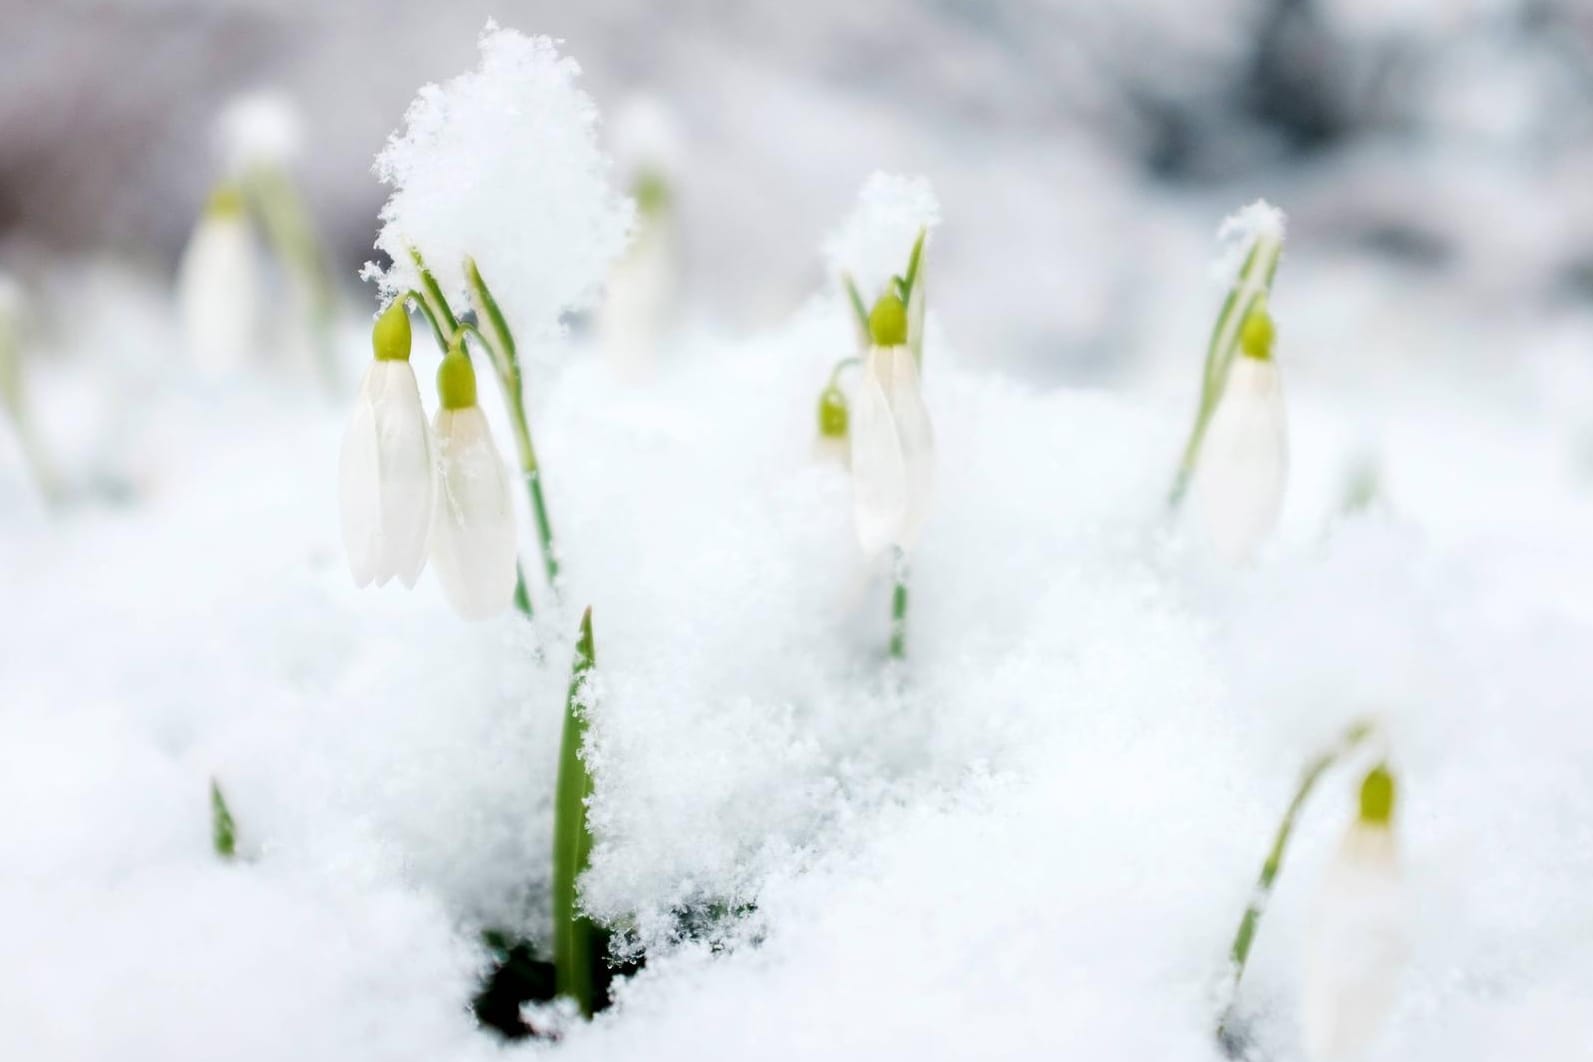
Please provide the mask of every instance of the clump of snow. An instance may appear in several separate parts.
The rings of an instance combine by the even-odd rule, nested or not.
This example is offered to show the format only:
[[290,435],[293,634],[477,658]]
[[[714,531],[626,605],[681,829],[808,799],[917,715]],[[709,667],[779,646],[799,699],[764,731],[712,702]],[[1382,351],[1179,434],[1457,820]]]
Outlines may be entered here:
[[934,230],[941,222],[940,206],[927,177],[909,177],[876,172],[863,183],[855,206],[842,225],[824,243],[825,258],[832,279],[848,273],[854,280],[862,297],[869,301],[884,291],[891,278],[905,269],[915,240],[923,229]]
[[489,22],[480,38],[481,59],[477,68],[440,85],[426,85],[410,105],[403,126],[377,158],[376,174],[394,190],[382,210],[376,247],[392,260],[386,268],[370,265],[366,273],[378,280],[385,299],[419,286],[409,249],[417,248],[458,310],[466,307],[463,259],[473,256],[518,339],[529,344],[559,334],[562,314],[589,307],[597,298],[609,266],[625,246],[635,206],[613,190],[610,162],[597,146],[597,107],[575,84],[581,68],[547,37],[530,37]]

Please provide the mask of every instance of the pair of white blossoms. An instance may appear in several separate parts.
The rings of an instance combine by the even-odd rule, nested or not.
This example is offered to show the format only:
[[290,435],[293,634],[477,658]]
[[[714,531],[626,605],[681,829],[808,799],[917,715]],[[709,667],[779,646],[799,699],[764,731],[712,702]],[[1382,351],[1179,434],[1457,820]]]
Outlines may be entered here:
[[503,611],[512,601],[517,579],[515,522],[506,472],[485,417],[477,403],[475,375],[468,358],[457,345],[447,353],[438,372],[439,408],[429,428],[410,361],[411,331],[406,308],[400,298],[380,316],[373,331],[374,360],[367,369],[344,440],[340,463],[340,498],[343,540],[355,585],[383,585],[395,577],[412,588],[430,558],[450,605],[465,619],[482,619]]

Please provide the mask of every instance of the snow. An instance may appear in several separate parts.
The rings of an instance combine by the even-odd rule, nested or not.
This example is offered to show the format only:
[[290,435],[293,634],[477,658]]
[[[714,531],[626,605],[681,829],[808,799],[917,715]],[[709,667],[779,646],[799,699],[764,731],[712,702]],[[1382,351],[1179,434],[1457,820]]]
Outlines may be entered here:
[[[1396,829],[1411,907],[1407,967],[1371,1059],[1492,1060],[1511,1050],[1564,1058],[1593,1037],[1584,999],[1593,978],[1593,779],[1585,698],[1593,676],[1593,501],[1586,458],[1593,318],[1564,307],[1506,321],[1456,283],[1388,266],[1296,224],[1272,304],[1288,389],[1291,473],[1279,531],[1252,565],[1220,564],[1163,506],[1219,300],[1201,270],[1216,210],[1134,186],[1163,230],[1153,252],[1133,256],[1145,322],[1127,333],[1125,363],[1169,368],[1095,389],[1015,380],[945,327],[923,381],[937,436],[937,500],[914,556],[908,661],[887,666],[888,580],[857,553],[845,467],[813,458],[813,404],[834,362],[854,349],[850,308],[828,285],[777,327],[746,335],[695,328],[642,385],[588,352],[530,380],[533,421],[564,567],[562,603],[473,626],[457,621],[429,574],[416,589],[355,590],[339,550],[337,448],[346,413],[280,366],[201,384],[174,359],[168,292],[85,271],[39,300],[83,311],[29,381],[41,429],[75,490],[65,509],[0,508],[0,1056],[43,1059],[476,1059],[523,1052],[583,1059],[1019,1058],[1210,1059],[1229,942],[1301,766],[1356,720],[1372,717],[1401,787]],[[450,286],[462,254],[474,253],[517,327],[544,338],[593,292],[629,223],[592,141],[595,114],[550,42],[489,30],[481,70],[423,93],[383,163],[396,185],[381,239],[415,239]],[[545,936],[554,766],[577,617],[592,606],[598,666],[591,726],[597,846],[582,900],[648,960],[611,1009],[554,1044],[501,1047],[468,1014],[488,926]],[[1363,759],[1328,774],[1301,817],[1239,995],[1258,1058],[1301,1060],[1302,962],[1316,894],[1353,810]],[[813,254],[830,268],[896,270],[917,229],[941,214],[926,185],[874,177],[859,213]],[[209,849],[208,784],[215,777],[238,821],[240,861],[222,864]],[[529,91],[548,120],[490,136],[509,89]],[[975,244],[981,207],[943,191],[946,234]],[[1341,513],[1347,468],[1376,467],[1378,504]],[[351,379],[369,352],[365,308],[348,313],[340,344]],[[417,328],[414,360],[427,406],[438,355]],[[484,378],[483,407],[504,445],[508,422]],[[0,500],[24,491],[11,464],[0,466]],[[1013,268],[1000,283],[1042,283],[1044,275]]]
[[563,313],[588,308],[598,297],[607,268],[624,248],[635,206],[612,190],[609,160],[599,151],[596,138],[597,112],[592,100],[574,84],[581,68],[547,37],[529,37],[489,22],[480,38],[480,66],[441,85],[425,85],[408,109],[403,131],[393,136],[376,161],[376,173],[394,189],[384,209],[376,247],[392,262],[368,267],[386,299],[421,285],[409,252],[417,248],[460,312],[466,307],[463,261],[472,255],[519,339],[527,345],[559,335]]

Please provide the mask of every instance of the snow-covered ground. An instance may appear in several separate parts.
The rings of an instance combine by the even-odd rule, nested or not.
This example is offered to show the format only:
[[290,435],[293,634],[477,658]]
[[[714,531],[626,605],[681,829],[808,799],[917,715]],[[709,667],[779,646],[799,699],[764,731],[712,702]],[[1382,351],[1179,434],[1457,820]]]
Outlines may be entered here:
[[[1301,817],[1239,995],[1255,1058],[1301,1060],[1302,952],[1362,774],[1381,752],[1396,770],[1406,958],[1370,1059],[1578,1058],[1593,1048],[1593,726],[1585,712],[1593,677],[1593,316],[1571,304],[1500,313],[1489,274],[1430,273],[1355,250],[1306,225],[1293,229],[1272,304],[1290,423],[1291,477],[1279,531],[1253,565],[1226,566],[1164,504],[1222,290],[1206,267],[1223,204],[1137,184],[1112,193],[1139,217],[1130,320],[1106,357],[1141,369],[1109,389],[1039,386],[992,367],[1015,360],[962,345],[932,310],[923,386],[936,431],[937,490],[913,563],[907,661],[887,662],[888,567],[858,553],[847,468],[815,447],[814,402],[834,362],[856,346],[849,308],[828,285],[780,326],[748,335],[692,323],[644,374],[614,366],[587,338],[531,366],[527,390],[564,566],[562,602],[472,625],[454,617],[430,573],[413,592],[352,587],[337,527],[338,451],[348,412],[301,370],[277,363],[208,383],[186,371],[165,285],[76,265],[46,298],[79,307],[64,348],[29,377],[38,428],[72,493],[55,511],[36,499],[9,433],[0,448],[0,1056],[23,1059],[466,1059],[521,1052],[604,1059],[969,1058],[1212,1059],[1230,941],[1300,769],[1356,719],[1380,721],[1376,748],[1328,774]],[[595,849],[584,904],[648,959],[611,1008],[553,1043],[502,1044],[470,1015],[489,927],[546,938],[554,775],[576,623],[592,607],[599,675],[592,717]],[[242,859],[220,862],[210,844],[209,780],[226,789]],[[1087,268],[1096,248],[1072,245],[1051,262],[1007,261],[1010,286]],[[941,189],[942,233],[977,246],[981,208]],[[348,380],[369,360],[364,310],[348,310],[336,347]],[[417,317],[414,360],[429,409],[437,354]],[[1372,504],[1345,512],[1351,482],[1371,469],[1379,486]],[[484,374],[482,398],[507,453],[509,426]]]

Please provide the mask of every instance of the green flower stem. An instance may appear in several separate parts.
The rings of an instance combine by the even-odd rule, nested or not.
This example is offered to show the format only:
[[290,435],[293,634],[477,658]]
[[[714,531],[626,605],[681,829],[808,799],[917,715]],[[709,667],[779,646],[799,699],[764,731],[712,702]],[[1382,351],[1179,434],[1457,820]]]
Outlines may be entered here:
[[210,794],[212,826],[212,843],[216,855],[224,861],[232,861],[236,856],[236,827],[228,806],[216,780],[212,779],[210,785]]
[[1169,495],[1169,508],[1177,510],[1188,490],[1210,420],[1222,395],[1230,368],[1239,348],[1240,327],[1250,311],[1270,294],[1282,247],[1281,241],[1271,237],[1257,239],[1251,247],[1225,300],[1211,333],[1204,366],[1201,394],[1194,423],[1182,454]]
[[834,388],[838,386],[839,378],[842,372],[849,368],[862,365],[862,358],[857,356],[848,356],[836,361],[828,380],[828,388]]
[[1363,721],[1351,726],[1334,746],[1307,764],[1296,791],[1279,824],[1271,847],[1262,867],[1254,893],[1241,919],[1230,950],[1231,979],[1229,984],[1228,1001],[1219,1020],[1217,1035],[1220,1042],[1227,1044],[1232,1041],[1231,1023],[1237,1003],[1237,993],[1260,922],[1282,864],[1297,816],[1322,775],[1352,752],[1374,730],[1370,723]]
[[294,184],[282,169],[272,166],[261,166],[253,169],[243,180],[244,190],[277,257],[297,279],[307,299],[319,366],[324,380],[335,395],[342,387],[336,360],[336,294],[324,251],[316,234],[310,212]]
[[446,351],[449,345],[449,337],[445,334],[436,314],[426,296],[419,291],[411,289],[403,294],[402,298],[414,304],[426,318],[431,327],[436,341],[440,350]]
[[586,713],[592,700],[590,674],[595,665],[595,651],[589,607],[582,619],[567,699],[555,798],[553,873],[554,961],[558,994],[572,997],[586,1017],[591,1017],[598,1004],[598,970],[608,947],[603,931],[580,912],[577,901],[577,880],[589,862],[593,842],[587,819],[587,802],[593,792],[593,782],[582,753],[587,731]]
[[904,659],[906,654],[906,617],[908,601],[908,567],[905,552],[898,546],[894,554],[893,565],[894,587],[892,597],[890,652],[891,658],[898,660]]
[[539,465],[532,438],[529,419],[524,400],[523,378],[514,339],[499,305],[472,258],[466,257],[464,267],[472,302],[494,336],[494,342],[487,344],[495,353],[499,379],[509,411],[522,473],[527,487],[549,587],[557,594],[559,570],[555,541],[541,482]]
[[853,311],[858,331],[860,347],[866,349],[869,332],[868,322],[869,314],[867,306],[861,296],[854,279],[849,273],[842,273],[841,281]]
[[433,311],[447,326],[445,333],[451,338],[459,323],[452,311],[440,287],[426,265],[418,249],[411,247],[409,250],[410,256],[417,269],[425,295],[431,302]]

